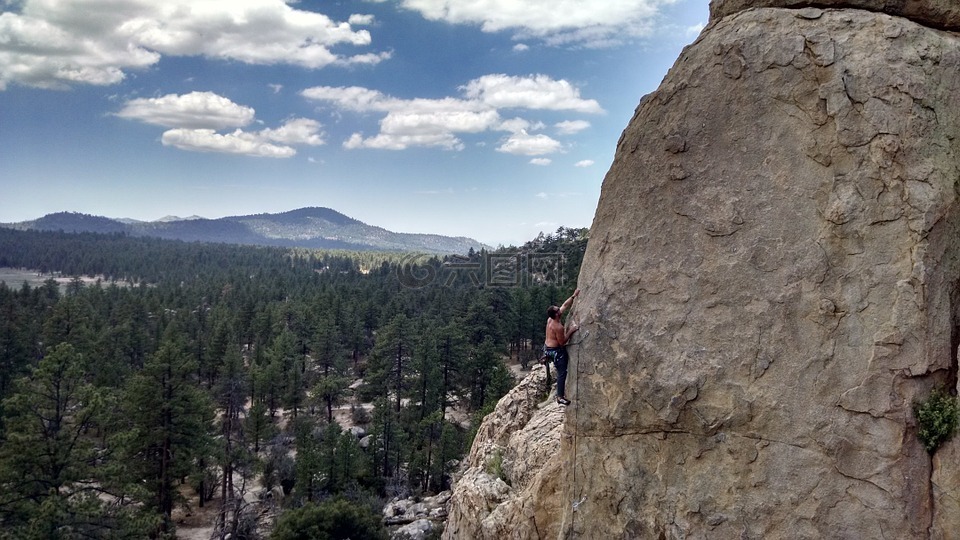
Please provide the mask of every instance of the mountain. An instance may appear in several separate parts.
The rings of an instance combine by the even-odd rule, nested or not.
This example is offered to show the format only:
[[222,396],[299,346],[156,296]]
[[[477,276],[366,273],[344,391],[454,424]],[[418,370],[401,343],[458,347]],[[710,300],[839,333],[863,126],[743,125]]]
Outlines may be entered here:
[[326,249],[404,251],[446,254],[461,254],[489,247],[469,238],[427,234],[399,233],[363,223],[329,208],[309,207],[276,214],[261,214],[207,219],[196,216],[185,218],[169,216],[157,221],[145,222],[128,219],[114,219],[71,212],[49,214],[32,221],[0,225],[4,227],[23,230],[46,230],[70,232],[118,233],[195,242],[207,242]]

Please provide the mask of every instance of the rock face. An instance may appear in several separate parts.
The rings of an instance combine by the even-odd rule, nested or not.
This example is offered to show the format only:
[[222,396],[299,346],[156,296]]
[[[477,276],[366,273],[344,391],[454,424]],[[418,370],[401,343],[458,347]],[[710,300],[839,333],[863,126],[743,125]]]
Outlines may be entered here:
[[657,91],[643,98],[619,143],[614,162],[605,179],[579,281],[582,293],[573,309],[589,334],[574,357],[572,388],[581,397],[566,414],[561,453],[560,538],[769,539],[866,538],[954,538],[960,528],[958,442],[950,443],[931,458],[918,441],[912,405],[938,385],[956,386],[960,311],[960,36],[943,30],[960,28],[960,8],[954,0],[714,1],[710,26],[682,54]]
[[717,20],[721,18],[750,8],[771,7],[796,8],[812,7],[827,8],[851,8],[884,13],[909,19],[931,27],[955,31],[960,29],[960,5],[954,0],[713,0],[710,7],[711,19]]
[[464,471],[458,476],[448,510],[449,514],[442,538],[448,540],[544,539],[557,537],[562,513],[560,508],[561,462],[558,455],[563,423],[564,410],[552,400],[543,401],[546,391],[545,369],[537,366],[520,384],[500,400],[493,412],[485,418],[476,436]]

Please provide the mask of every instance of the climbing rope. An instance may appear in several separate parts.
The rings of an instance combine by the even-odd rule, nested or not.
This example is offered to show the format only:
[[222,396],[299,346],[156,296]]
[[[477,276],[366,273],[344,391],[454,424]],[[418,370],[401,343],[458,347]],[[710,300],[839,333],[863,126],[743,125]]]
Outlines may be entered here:
[[[577,460],[578,442],[579,420],[579,411],[581,406],[581,402],[579,398],[580,382],[580,350],[579,346],[589,335],[589,331],[585,331],[576,342],[568,345],[577,346],[576,353],[576,378],[574,382],[576,386],[575,395],[575,418],[573,438],[573,461],[572,465],[573,473],[572,492],[574,500],[572,507],[575,514],[580,506],[586,499],[586,496],[581,496],[579,500],[576,500],[577,494]],[[580,328],[580,323],[577,319],[575,323]]]

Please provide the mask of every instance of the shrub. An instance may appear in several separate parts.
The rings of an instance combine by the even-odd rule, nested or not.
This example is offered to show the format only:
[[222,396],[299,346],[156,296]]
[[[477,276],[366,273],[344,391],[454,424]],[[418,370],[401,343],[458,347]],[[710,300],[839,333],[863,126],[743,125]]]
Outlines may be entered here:
[[927,399],[914,405],[914,411],[918,425],[918,437],[931,455],[939,446],[953,435],[957,428],[960,415],[960,406],[957,399],[944,390],[938,388],[933,390]]
[[509,485],[510,484],[509,479],[503,467],[503,452],[501,449],[497,449],[491,457],[487,459],[485,469],[487,473],[492,475],[500,479]]
[[278,520],[270,538],[276,540],[386,540],[387,534],[381,522],[381,516],[363,504],[357,504],[342,498],[337,498],[317,504],[309,503],[300,508],[283,513]]

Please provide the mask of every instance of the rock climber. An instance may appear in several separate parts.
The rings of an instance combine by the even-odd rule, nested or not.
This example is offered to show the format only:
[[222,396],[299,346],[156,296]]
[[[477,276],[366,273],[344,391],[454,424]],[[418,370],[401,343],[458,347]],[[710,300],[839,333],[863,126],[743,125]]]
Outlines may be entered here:
[[569,339],[580,328],[575,324],[571,324],[568,328],[564,327],[561,317],[571,306],[574,300],[579,294],[579,288],[559,307],[552,305],[548,308],[545,332],[544,351],[546,357],[552,360],[557,370],[556,397],[557,403],[561,405],[567,405],[571,402],[565,397],[565,384],[569,358],[565,347]]

